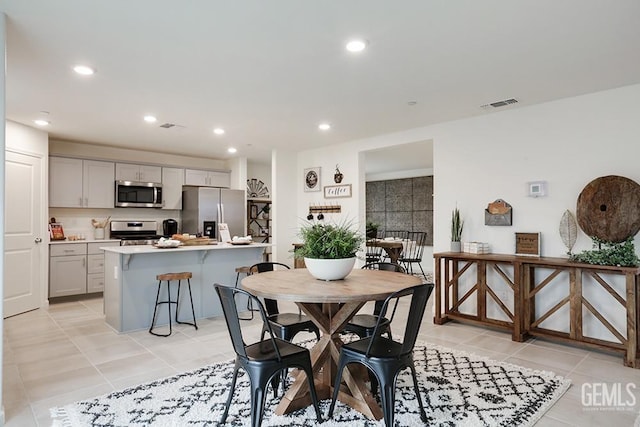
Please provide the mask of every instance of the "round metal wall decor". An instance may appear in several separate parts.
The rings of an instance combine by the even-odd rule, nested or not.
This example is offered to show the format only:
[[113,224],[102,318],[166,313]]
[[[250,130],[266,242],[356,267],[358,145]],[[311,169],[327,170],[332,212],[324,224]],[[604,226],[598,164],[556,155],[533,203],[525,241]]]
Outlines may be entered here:
[[269,198],[269,190],[262,180],[258,180],[254,178],[250,179],[247,179],[247,197],[252,198]]
[[582,230],[589,236],[612,242],[621,242],[635,235],[640,229],[640,185],[631,179],[619,176],[611,175],[598,178],[587,184],[578,197],[577,206],[577,221]]

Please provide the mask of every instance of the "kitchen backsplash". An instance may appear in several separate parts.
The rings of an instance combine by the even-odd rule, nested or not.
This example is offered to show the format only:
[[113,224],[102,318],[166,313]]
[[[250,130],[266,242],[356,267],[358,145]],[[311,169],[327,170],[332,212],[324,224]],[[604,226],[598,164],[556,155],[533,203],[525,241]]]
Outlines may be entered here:
[[[110,216],[112,220],[154,220],[158,222],[157,234],[162,234],[162,221],[169,218],[172,218],[178,221],[178,229],[181,230],[181,211],[177,210],[168,210],[137,208],[99,209],[69,208],[49,208],[49,218],[54,217],[58,223],[62,223],[65,235],[77,235],[81,234],[87,237],[87,239],[93,239],[94,231],[91,219],[103,220]],[[109,238],[109,226],[105,231],[105,238]]]

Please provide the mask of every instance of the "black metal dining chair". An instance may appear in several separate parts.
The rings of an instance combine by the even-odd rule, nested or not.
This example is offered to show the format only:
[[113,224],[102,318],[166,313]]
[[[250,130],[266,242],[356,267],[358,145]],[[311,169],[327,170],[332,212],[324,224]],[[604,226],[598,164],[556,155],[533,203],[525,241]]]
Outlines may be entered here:
[[[304,331],[310,332],[316,334],[316,339],[320,339],[320,335],[318,327],[305,315],[300,312],[296,313],[280,313],[277,300],[269,299],[265,298],[264,303],[268,317],[267,318],[272,328],[280,339],[291,341],[297,333]],[[251,274],[272,271],[278,268],[291,269],[288,265],[276,262],[263,262],[252,265],[250,269]],[[261,338],[262,340],[266,331],[266,327],[263,327]]]
[[[356,314],[344,328],[343,331],[354,333],[361,338],[365,338],[371,336],[378,322],[378,317],[383,316],[380,320],[380,329],[382,334],[386,333],[389,338],[392,338],[392,333],[390,327],[391,320],[385,317],[386,312],[382,312],[384,300],[375,302],[373,314]],[[402,266],[388,262],[376,262],[367,264],[361,267],[363,269],[375,269],[403,273],[407,272]],[[395,305],[391,318],[395,313]]]
[[[257,427],[261,425],[266,397],[266,391],[270,382],[274,390],[274,398],[277,392],[280,374],[291,367],[302,369],[306,373],[311,397],[315,410],[318,422],[322,423],[314,381],[309,350],[276,337],[270,326],[265,310],[259,299],[244,290],[226,286],[215,283],[214,287],[220,300],[230,336],[236,354],[234,371],[225,409],[220,421],[221,425],[226,422],[234,391],[240,367],[247,372],[250,381],[251,395],[251,427]],[[245,342],[235,301],[235,295],[241,295],[251,300],[259,312],[268,334],[268,338],[248,345]]]
[[377,236],[367,237],[366,244],[365,263],[370,264],[368,263],[380,262],[382,259],[383,253],[383,248],[379,246],[374,245],[377,240],[382,237],[383,233],[377,230],[376,235]]
[[374,373],[380,385],[381,395],[381,403],[386,427],[394,426],[395,404],[395,384],[398,373],[405,368],[410,368],[416,396],[420,410],[421,421],[426,424],[427,420],[418,385],[413,357],[413,351],[428,299],[433,290],[434,284],[421,284],[393,293],[386,299],[383,305],[384,311],[394,299],[411,298],[403,340],[399,342],[382,336],[379,323],[376,327],[372,336],[356,341],[344,344],[341,348],[331,405],[327,417],[332,418],[342,378],[342,373],[346,365],[352,363],[361,363]]
[[403,251],[398,261],[400,263],[402,263],[406,270],[413,275],[413,265],[417,264],[424,278],[426,276],[421,265],[426,237],[426,232],[407,232],[406,237],[406,242],[404,245]]

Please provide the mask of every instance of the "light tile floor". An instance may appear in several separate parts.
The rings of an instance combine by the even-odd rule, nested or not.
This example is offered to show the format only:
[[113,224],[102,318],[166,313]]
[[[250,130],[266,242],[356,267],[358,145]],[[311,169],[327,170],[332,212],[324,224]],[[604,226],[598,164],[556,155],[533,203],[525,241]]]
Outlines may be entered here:
[[[52,304],[47,310],[37,310],[4,320],[3,384],[6,427],[50,426],[49,408],[100,395],[108,392],[193,369],[207,364],[231,359],[233,354],[223,318],[201,319],[197,331],[191,326],[179,325],[169,338],[154,337],[145,331],[122,334],[114,333],[104,322],[101,297],[79,301]],[[632,426],[640,409],[640,370],[623,367],[621,356],[535,339],[522,343],[512,342],[508,333],[451,322],[439,327],[432,322],[432,308],[428,306],[420,333],[421,340],[536,369],[549,370],[568,377],[574,382],[571,388],[538,422],[538,426]],[[625,403],[629,406],[610,404],[604,406],[584,405],[585,400],[593,399],[592,403],[603,403],[603,397],[613,398],[609,403]],[[260,325],[255,321],[250,325],[251,333],[259,337]],[[284,303],[282,310],[295,310],[295,306],[289,307]]]

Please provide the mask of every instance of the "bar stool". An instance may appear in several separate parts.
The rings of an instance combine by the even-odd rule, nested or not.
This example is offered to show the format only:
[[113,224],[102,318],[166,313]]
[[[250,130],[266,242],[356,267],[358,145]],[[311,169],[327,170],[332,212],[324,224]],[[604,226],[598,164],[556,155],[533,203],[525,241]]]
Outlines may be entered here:
[[243,266],[235,268],[235,272],[237,273],[236,277],[235,286],[233,287],[237,288],[239,280],[239,275],[242,274],[250,275],[250,266]]
[[[237,288],[239,282],[239,278],[240,274],[244,274],[247,276],[251,275],[252,273],[249,266],[242,266],[235,268],[236,276],[235,286],[233,287]],[[247,302],[247,310],[250,311],[250,317],[239,317],[239,320],[253,320],[254,316],[254,311],[259,311],[253,308],[252,301],[249,299]]]
[[[175,304],[176,308],[175,319],[176,323],[194,326],[197,331],[198,327],[196,322],[190,282],[190,278],[192,278],[192,272],[182,272],[180,273],[170,273],[160,274],[156,276],[158,283],[158,287],[152,323],[148,333],[158,336],[166,337],[172,334],[171,311],[171,304]],[[180,297],[180,291],[182,280],[187,280],[190,301],[193,319],[193,323],[189,322],[183,322],[178,320],[178,312]],[[169,334],[160,334],[152,331],[154,330],[158,306],[162,304],[167,304],[169,317]],[[171,301],[170,282],[178,280],[177,296],[175,301]],[[167,281],[167,301],[159,301],[159,297],[163,281]]]

